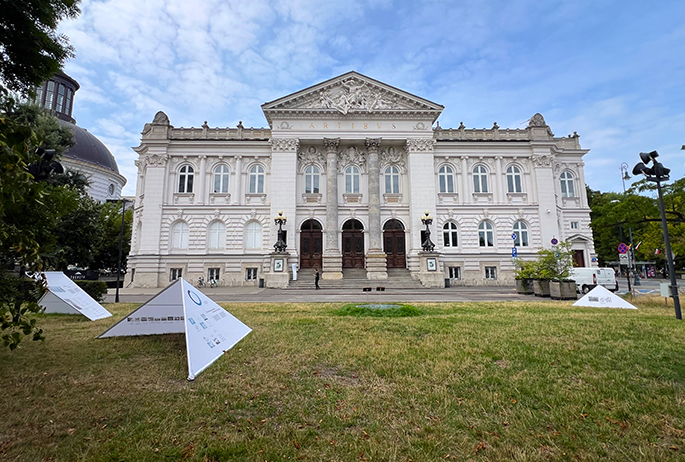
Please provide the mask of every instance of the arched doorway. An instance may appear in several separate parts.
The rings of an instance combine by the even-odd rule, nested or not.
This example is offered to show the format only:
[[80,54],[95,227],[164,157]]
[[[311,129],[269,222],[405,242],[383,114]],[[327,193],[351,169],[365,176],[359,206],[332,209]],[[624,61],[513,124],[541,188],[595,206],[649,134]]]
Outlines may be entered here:
[[359,221],[355,219],[350,219],[343,224],[342,239],[342,264],[343,268],[364,268],[364,245],[363,224]]
[[306,221],[301,225],[300,232],[300,268],[322,268],[322,226],[317,220],[311,219]]
[[406,268],[406,256],[405,235],[404,226],[399,220],[391,219],[384,224],[383,229],[384,252],[386,253],[387,263],[387,268]]

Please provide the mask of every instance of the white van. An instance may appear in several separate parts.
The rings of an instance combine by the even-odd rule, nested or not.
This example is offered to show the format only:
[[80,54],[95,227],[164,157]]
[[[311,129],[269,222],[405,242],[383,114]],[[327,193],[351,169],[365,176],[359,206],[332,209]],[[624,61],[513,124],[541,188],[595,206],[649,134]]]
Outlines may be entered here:
[[576,282],[577,291],[585,294],[587,293],[598,285],[601,285],[613,292],[618,290],[618,284],[614,269],[610,268],[573,267],[568,278]]

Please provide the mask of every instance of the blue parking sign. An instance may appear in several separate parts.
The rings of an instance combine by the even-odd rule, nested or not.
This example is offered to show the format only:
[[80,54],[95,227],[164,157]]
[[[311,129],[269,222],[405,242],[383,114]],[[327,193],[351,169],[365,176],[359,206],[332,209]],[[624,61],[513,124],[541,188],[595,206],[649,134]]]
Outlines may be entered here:
[[517,249],[518,248],[514,247],[512,249],[512,258],[516,258],[517,256]]

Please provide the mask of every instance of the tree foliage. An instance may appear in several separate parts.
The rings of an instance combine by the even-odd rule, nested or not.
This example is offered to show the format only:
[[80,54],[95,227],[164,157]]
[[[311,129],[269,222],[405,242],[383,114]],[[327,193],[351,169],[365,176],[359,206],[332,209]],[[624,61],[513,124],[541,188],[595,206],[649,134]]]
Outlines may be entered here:
[[3,343],[11,349],[16,348],[23,336],[33,334],[33,340],[42,339],[42,331],[28,315],[40,311],[37,301],[42,289],[42,285],[24,276],[24,271],[38,271],[44,268],[43,256],[54,248],[57,240],[53,230],[60,224],[62,217],[75,208],[78,200],[78,193],[70,188],[37,181],[26,171],[29,164],[40,161],[36,150],[44,141],[30,126],[19,123],[11,117],[14,102],[6,98],[2,103],[0,114],[0,163],[3,167],[0,171],[0,324]]
[[[641,242],[636,252],[636,259],[644,261],[656,261],[658,265],[663,267],[666,256],[656,184],[643,180],[633,184],[625,194],[609,192],[605,193],[588,190],[588,196],[591,209],[592,226],[596,251],[600,265],[605,265],[607,261],[615,261],[618,257],[617,247],[621,242],[628,243],[630,231],[632,232],[634,246]],[[685,177],[662,186],[664,199],[664,205],[672,250],[676,255],[675,264],[676,268],[685,268]]]
[[0,83],[5,89],[25,94],[29,93],[33,88],[41,84],[61,68],[65,61],[74,54],[73,48],[69,45],[67,37],[56,32],[58,24],[63,19],[76,17],[80,12],[78,5],[80,0],[0,0],[0,73]]

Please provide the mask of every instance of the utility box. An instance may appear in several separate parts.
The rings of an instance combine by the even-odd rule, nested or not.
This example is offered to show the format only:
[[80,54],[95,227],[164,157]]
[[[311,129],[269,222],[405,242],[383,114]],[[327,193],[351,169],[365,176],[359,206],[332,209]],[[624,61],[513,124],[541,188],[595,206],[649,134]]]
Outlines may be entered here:
[[664,297],[671,297],[670,283],[660,283],[660,288],[661,296]]

